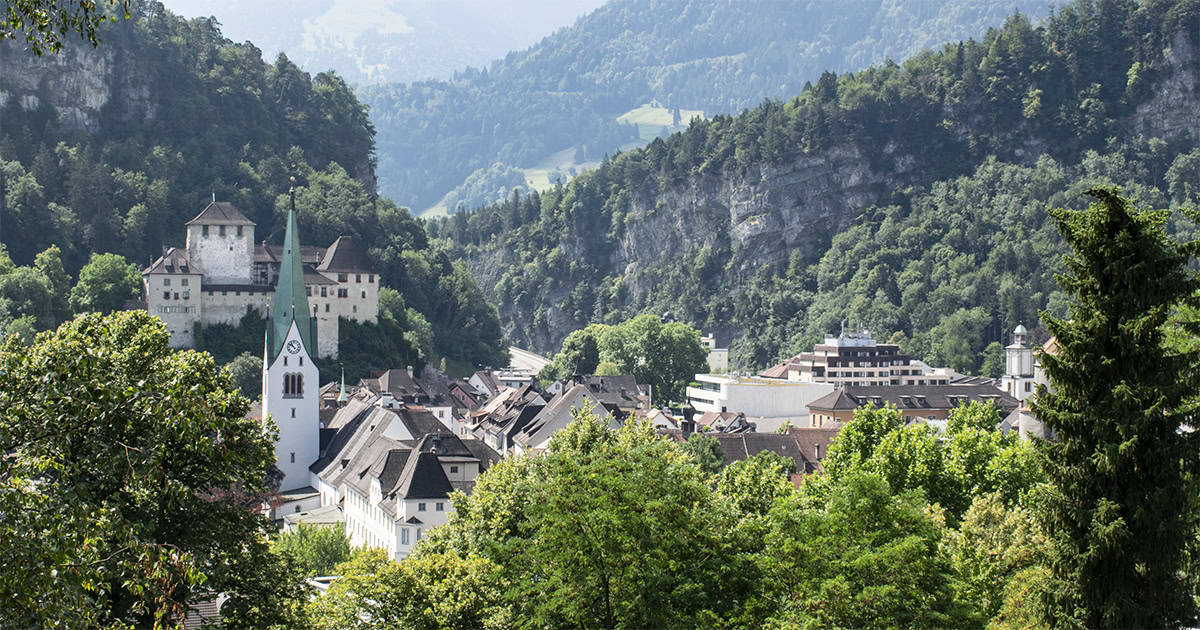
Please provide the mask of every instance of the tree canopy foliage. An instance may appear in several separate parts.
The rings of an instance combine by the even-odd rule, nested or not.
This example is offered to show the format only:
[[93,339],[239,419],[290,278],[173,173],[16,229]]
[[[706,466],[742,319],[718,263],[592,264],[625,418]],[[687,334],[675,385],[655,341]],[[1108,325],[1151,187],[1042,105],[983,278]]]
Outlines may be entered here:
[[247,403],[206,353],[170,351],[165,325],[142,311],[109,315],[86,314],[40,336],[28,347],[12,337],[0,347],[0,445],[8,455],[0,461],[4,518],[0,524],[0,552],[8,569],[0,580],[5,605],[0,608],[0,626],[39,627],[49,624],[83,627],[166,624],[180,618],[187,603],[219,592],[231,596],[223,611],[229,627],[263,627],[292,623],[301,594],[287,564],[269,553],[263,530],[270,525],[258,512],[274,452],[269,428],[246,416]]
[[665,323],[656,315],[644,314],[625,322],[613,325],[594,324],[568,335],[560,351],[538,376],[547,380],[567,378],[576,375],[595,374],[601,364],[612,365],[608,369],[620,374],[633,375],[639,384],[650,385],[655,399],[665,401],[682,401],[686,385],[698,373],[707,371],[707,351],[701,343],[698,330],[678,322]]

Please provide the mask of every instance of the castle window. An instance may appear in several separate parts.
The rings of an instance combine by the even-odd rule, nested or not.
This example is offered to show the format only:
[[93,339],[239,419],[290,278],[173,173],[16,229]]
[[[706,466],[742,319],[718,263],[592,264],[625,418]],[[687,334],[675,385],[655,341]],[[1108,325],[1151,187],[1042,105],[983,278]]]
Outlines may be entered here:
[[221,224],[218,228],[218,235],[222,237],[226,236],[225,235],[225,226]]
[[339,273],[338,276],[338,282],[347,282],[348,280],[348,275],[344,273]]
[[290,373],[284,374],[283,387],[283,396],[286,398],[298,398],[303,396],[303,375],[299,373]]
[[340,298],[344,298],[348,297],[348,289],[340,288],[338,290],[338,297]]
[[202,236],[206,237],[209,236],[209,226],[207,225],[203,225],[202,228]]
[[236,233],[238,237],[242,237],[243,235],[243,226],[238,225],[240,226],[237,226]]
[[355,282],[357,283],[361,283],[361,274],[356,274],[356,278]]
[[327,297],[327,287],[322,286],[320,292],[320,296],[323,297]]

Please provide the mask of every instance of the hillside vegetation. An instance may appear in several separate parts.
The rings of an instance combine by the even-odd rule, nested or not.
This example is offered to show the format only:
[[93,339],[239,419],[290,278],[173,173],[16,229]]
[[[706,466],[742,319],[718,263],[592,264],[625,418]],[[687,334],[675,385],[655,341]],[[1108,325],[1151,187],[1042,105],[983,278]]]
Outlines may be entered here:
[[[155,2],[137,2],[132,19],[107,26],[100,49],[71,45],[58,57],[37,58],[13,42],[0,43],[0,240],[15,265],[31,265],[37,254],[57,244],[65,274],[75,276],[94,252],[113,252],[144,267],[167,246],[183,246],[185,224],[213,198],[232,202],[256,223],[256,238],[277,243],[282,237],[284,197],[292,174],[296,175],[303,241],[325,247],[341,234],[357,236],[368,246],[386,285],[402,289],[402,301],[393,309],[404,330],[427,328],[426,343],[409,342],[396,356],[443,356],[470,364],[503,362],[504,350],[494,310],[484,302],[467,269],[428,244],[423,227],[393,202],[374,193],[373,129],[365,108],[337,74],[308,75],[283,56],[267,65],[254,45],[229,42],[212,19],[182,20]],[[0,313],[0,321],[22,318],[30,313]],[[53,318],[42,318],[40,327],[54,326]]]
[[888,58],[902,59],[946,40],[978,35],[1016,10],[1043,17],[1051,3],[1044,0],[904,0],[798,3],[763,0],[732,2],[725,0],[613,0],[524,52],[514,52],[486,68],[465,70],[450,80],[366,87],[362,92],[378,130],[381,189],[397,201],[418,210],[430,207],[474,172],[498,162],[519,168],[531,167],[550,154],[567,149],[578,150],[586,160],[594,160],[640,138],[638,129],[616,118],[653,100],[670,109],[701,110],[709,114],[738,112],[767,98],[791,98],[824,70],[859,69]]
[[453,242],[500,308],[506,330],[515,342],[553,351],[566,334],[591,322],[615,322],[640,312],[665,312],[734,341],[734,362],[756,368],[806,346],[846,317],[886,338],[893,335],[918,356],[966,370],[980,369],[985,349],[1021,321],[1035,325],[1039,309],[1065,307],[1051,279],[1063,247],[1044,213],[1047,205],[1082,207],[1082,192],[1090,183],[1117,183],[1146,205],[1191,203],[1200,155],[1193,147],[1198,109],[1196,53],[1197,2],[1072,2],[1039,26],[1019,14],[984,36],[852,74],[827,74],[788,102],[769,101],[738,116],[716,116],[639,150],[624,152],[564,186],[434,223],[430,233]]

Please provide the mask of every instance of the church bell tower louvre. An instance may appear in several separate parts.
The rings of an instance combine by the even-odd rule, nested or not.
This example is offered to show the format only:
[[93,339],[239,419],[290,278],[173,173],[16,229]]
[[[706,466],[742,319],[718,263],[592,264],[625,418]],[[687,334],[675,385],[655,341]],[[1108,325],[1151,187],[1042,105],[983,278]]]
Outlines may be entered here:
[[281,493],[311,486],[309,467],[319,456],[319,372],[312,359],[316,352],[317,335],[316,322],[309,309],[306,293],[295,204],[294,178],[292,178],[291,203],[287,218],[280,269],[265,334],[262,389],[263,414],[271,416],[279,430],[275,445],[276,465],[284,475],[280,488]]

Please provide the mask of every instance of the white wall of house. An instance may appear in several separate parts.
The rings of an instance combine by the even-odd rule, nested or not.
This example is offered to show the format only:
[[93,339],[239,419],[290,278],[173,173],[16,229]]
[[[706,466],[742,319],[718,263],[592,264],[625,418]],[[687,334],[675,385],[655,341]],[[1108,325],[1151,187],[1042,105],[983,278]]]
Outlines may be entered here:
[[814,383],[774,379],[698,374],[695,378],[702,387],[687,387],[688,400],[698,412],[726,412],[743,413],[750,419],[756,418],[803,419],[808,417],[807,404],[833,391],[833,383]]

